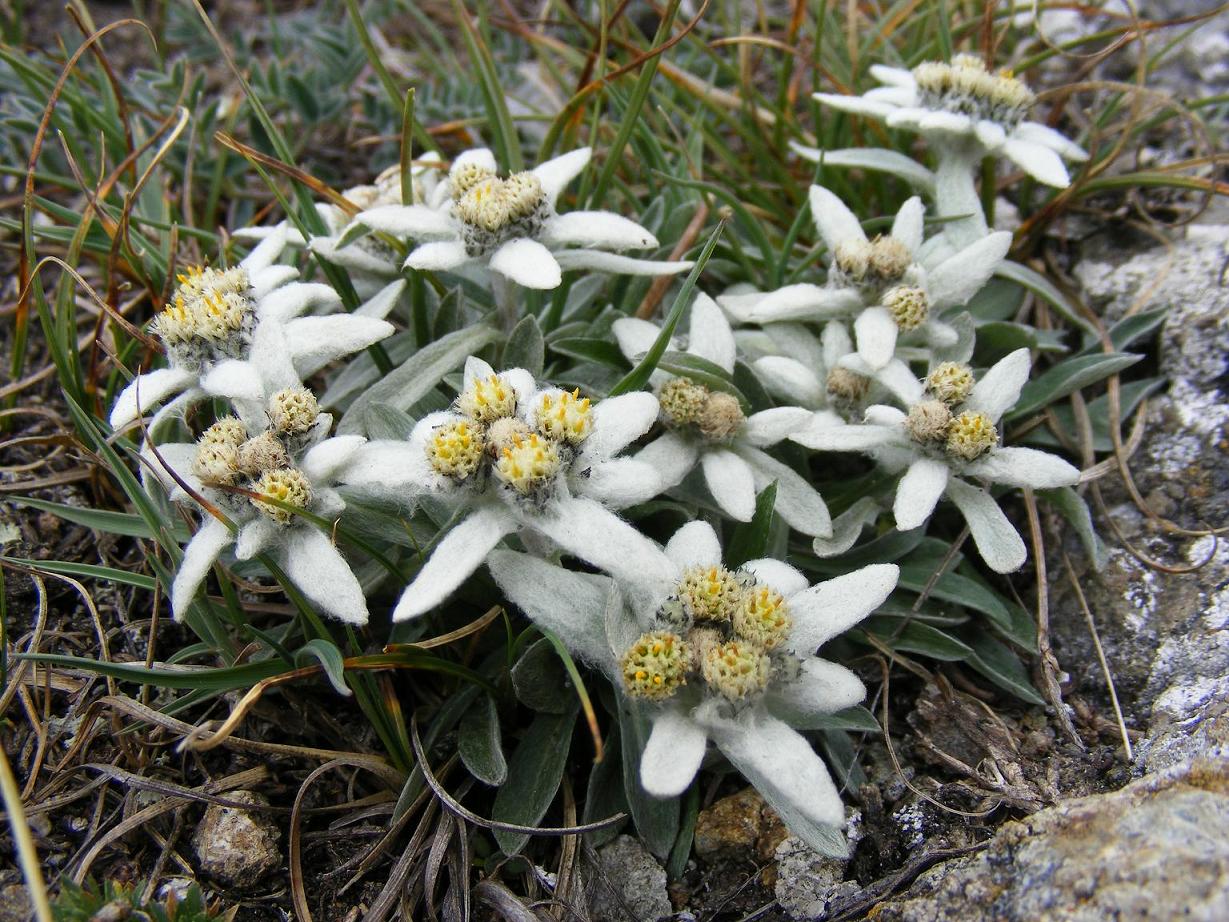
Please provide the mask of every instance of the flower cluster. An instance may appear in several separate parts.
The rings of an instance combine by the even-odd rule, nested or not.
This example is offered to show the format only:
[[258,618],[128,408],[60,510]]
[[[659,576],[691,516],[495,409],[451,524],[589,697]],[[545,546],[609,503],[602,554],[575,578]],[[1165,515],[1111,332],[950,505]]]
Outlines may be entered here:
[[[560,291],[550,311],[528,319],[517,288],[558,289],[567,270],[670,276],[693,265],[627,256],[661,248],[653,232],[620,214],[561,209],[561,193],[590,163],[588,147],[522,171],[502,172],[487,148],[419,160],[404,190],[400,166],[344,193],[347,203],[318,206],[328,233],[307,238],[283,224],[239,235],[260,242],[237,267],[188,269],[150,329],[164,344],[169,367],[139,375],[114,405],[114,427],[176,394],[154,417],[147,456],[174,499],[198,503],[205,514],[178,567],[171,597],[177,617],[189,610],[215,563],[259,559],[323,612],[353,624],[367,623],[369,609],[408,622],[482,586],[473,576],[486,565],[506,599],[610,681],[624,711],[652,726],[636,755],[645,792],[674,797],[690,786],[711,744],[756,786],[793,831],[825,851],[839,852],[844,811],[836,786],[804,734],[862,700],[866,689],[852,671],[816,656],[821,646],[871,615],[898,587],[895,563],[839,565],[867,525],[904,531],[924,527],[942,498],[957,507],[985,563],[1003,574],[1022,566],[1027,552],[1019,535],[990,492],[992,486],[1058,487],[1077,483],[1080,472],[1056,455],[1013,445],[1012,415],[1033,364],[1026,348],[974,367],[974,355],[995,355],[966,306],[1005,265],[1012,234],[988,231],[974,183],[982,158],[1002,153],[1046,183],[1067,182],[1061,159],[1080,160],[1080,148],[1025,118],[1035,96],[1018,78],[964,55],[907,70],[873,69],[886,86],[858,98],[818,96],[825,103],[925,134],[938,158],[929,232],[924,197],[910,197],[876,235],[830,189],[812,185],[807,202],[827,258],[820,269],[774,291],[738,286],[712,297],[698,290],[662,323],[625,315],[588,290]],[[509,340],[479,356],[448,348],[468,315],[415,316],[414,331],[387,344],[402,362],[374,392],[349,403],[365,369],[346,368],[349,387],[315,392],[309,384],[328,364],[393,334],[388,317],[409,280],[419,273],[488,292]],[[864,454],[875,467],[866,496],[828,495],[841,514],[833,519],[815,476],[840,452]],[[380,563],[342,554],[350,526],[375,541],[360,511],[373,505],[409,523],[409,542],[390,540]],[[296,246],[344,272],[367,300],[351,314],[329,284],[296,281],[298,270],[276,260]],[[834,578],[815,583],[785,560],[747,556],[800,554],[790,531],[810,541],[809,566]],[[208,396],[230,403],[197,417],[183,412]],[[740,555],[721,546],[733,533],[760,549]],[[196,438],[173,442],[160,428],[173,420]],[[336,436],[321,402],[344,414]],[[670,515],[686,523],[665,537]]]

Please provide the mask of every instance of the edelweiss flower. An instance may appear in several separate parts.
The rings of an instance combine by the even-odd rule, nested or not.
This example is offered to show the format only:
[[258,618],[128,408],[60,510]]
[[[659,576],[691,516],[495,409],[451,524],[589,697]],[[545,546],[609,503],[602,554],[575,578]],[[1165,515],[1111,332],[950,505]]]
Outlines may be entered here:
[[[358,436],[326,437],[332,422],[330,415],[320,413],[313,393],[298,385],[275,393],[266,406],[267,426],[257,432],[233,415],[218,420],[194,443],[167,443],[158,449],[168,467],[181,480],[232,519],[237,531],[207,512],[200,528],[186,547],[172,587],[172,610],[181,619],[215,561],[226,547],[235,544],[235,556],[242,561],[269,552],[297,588],[324,613],[353,624],[365,624],[369,616],[361,585],[326,533],[278,503],[285,503],[329,520],[339,517],[346,504],[332,487],[366,440]],[[156,470],[174,499],[186,501],[189,497],[166,470]]]
[[896,353],[898,337],[903,345],[920,345],[925,350],[949,348],[959,340],[956,328],[941,319],[942,312],[964,304],[984,285],[1005,256],[1012,240],[1009,232],[992,232],[934,264],[922,252],[923,210],[920,198],[910,198],[899,210],[889,235],[868,239],[857,218],[837,196],[821,186],[810,187],[811,214],[832,258],[827,286],[804,283],[789,285],[770,293],[725,296],[718,300],[730,316],[744,323],[768,324],[787,320],[842,321],[852,317],[858,353],[872,370],[884,368]]
[[560,285],[562,270],[583,268],[640,275],[673,274],[691,269],[692,263],[640,260],[608,252],[659,247],[657,239],[639,224],[607,211],[555,212],[559,194],[588,164],[592,150],[583,148],[550,160],[531,170],[499,178],[493,154],[487,149],[468,150],[454,161],[447,181],[441,184],[429,205],[383,205],[360,212],[354,222],[371,230],[418,242],[405,261],[405,267],[423,270],[451,271],[476,261],[525,288],[550,289]]
[[1085,161],[1088,153],[1060,133],[1040,123],[1024,120],[1035,100],[1035,94],[1008,70],[990,72],[981,58],[968,54],[958,54],[949,62],[925,62],[909,70],[879,65],[871,66],[871,74],[886,86],[870,90],[861,97],[816,93],[815,99],[841,110],[883,119],[891,127],[915,130],[941,146],[969,143],[978,159],[989,154],[1003,154],[1039,181],[1060,188],[1069,185],[1069,176],[1062,160]]
[[647,792],[658,797],[678,796],[692,783],[710,741],[753,784],[793,832],[827,853],[844,853],[839,831],[845,822],[844,806],[825,766],[798,730],[822,725],[823,717],[862,701],[866,689],[847,668],[814,656],[818,648],[873,612],[896,586],[899,572],[895,564],[872,565],[813,586],[795,568],[775,559],[756,560],[734,572],[722,566],[720,541],[707,522],[692,522],[679,529],[666,546],[670,577],[629,614],[617,603],[617,590],[605,579],[567,571],[523,554],[503,550],[492,553],[488,566],[506,596],[539,625],[556,633],[579,656],[605,671],[622,691],[652,718],[652,731],[640,762],[640,781]]
[[1019,569],[1028,555],[1021,537],[986,490],[966,482],[964,478],[1014,486],[1052,488],[1077,483],[1081,472],[1057,456],[1033,449],[1000,446],[997,425],[1003,414],[1016,403],[1029,374],[1031,360],[1027,349],[1017,350],[998,362],[977,381],[967,365],[942,363],[913,388],[908,413],[881,404],[867,408],[865,424],[840,426],[820,425],[790,436],[794,441],[820,451],[861,451],[873,456],[887,471],[906,471],[896,490],[894,512],[897,528],[905,531],[925,524],[942,495],[950,499],[963,513],[979,553],[990,567],[1001,574]]
[[[776,444],[808,423],[813,413],[801,407],[777,407],[746,416],[735,395],[712,389],[687,377],[671,377],[660,371],[654,374],[663,422],[668,430],[635,456],[658,471],[664,487],[676,486],[699,462],[708,488],[720,508],[737,521],[749,521],[754,515],[756,492],[777,481],[777,513],[794,528],[810,536],[830,535],[831,524],[825,502],[804,478],[760,449]],[[712,299],[700,293],[692,306],[686,353],[704,359],[731,373],[735,364],[735,341],[727,320]],[[612,327],[623,355],[633,360],[647,352],[662,330],[655,324],[634,318],[619,318]]]
[[650,427],[657,415],[657,401],[648,393],[627,394],[593,403],[577,393],[537,387],[528,372],[517,368],[496,374],[488,364],[472,356],[466,364],[463,389],[453,410],[427,414],[414,428],[407,442],[371,442],[345,482],[354,487],[412,499],[427,492],[451,498],[465,518],[445,536],[397,604],[393,620],[413,619],[441,603],[478,567],[505,535],[541,536],[581,560],[617,576],[652,571],[660,556],[656,546],[611,510],[647,500],[660,491],[660,479],[648,463],[615,456]]
[[166,347],[169,367],[138,374],[120,394],[110,414],[110,425],[117,430],[135,420],[138,413],[176,394],[180,396],[158,412],[150,428],[172,413],[208,396],[229,397],[249,425],[260,413],[268,396],[278,389],[296,385],[335,358],[363,349],[393,333],[393,325],[375,317],[341,313],[328,316],[298,316],[312,308],[335,309],[340,303],[333,288],[323,284],[293,282],[298,270],[272,262],[284,247],[284,234],[267,237],[238,266],[224,270],[192,266],[179,276],[179,284],[166,308],[156,316],[150,327]]

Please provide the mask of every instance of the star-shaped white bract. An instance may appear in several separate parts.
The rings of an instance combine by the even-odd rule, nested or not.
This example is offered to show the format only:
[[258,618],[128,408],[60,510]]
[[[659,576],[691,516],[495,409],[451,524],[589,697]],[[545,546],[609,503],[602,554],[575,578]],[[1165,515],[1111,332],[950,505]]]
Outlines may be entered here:
[[871,565],[813,586],[793,567],[774,559],[754,560],[733,572],[723,567],[719,538],[706,522],[692,522],[679,529],[666,546],[668,580],[642,584],[630,612],[609,580],[568,571],[521,553],[500,550],[491,555],[488,566],[506,596],[542,628],[555,632],[576,655],[604,671],[652,720],[652,731],[641,758],[640,779],[645,791],[660,797],[678,796],[691,784],[710,742],[753,784],[793,832],[824,853],[843,854],[844,807],[825,765],[798,730],[821,726],[825,717],[864,699],[865,687],[849,669],[814,656],[820,646],[871,614],[895,588],[900,571],[892,564]]
[[960,53],[950,62],[926,62],[910,70],[880,65],[871,66],[871,74],[884,85],[857,97],[817,93],[814,98],[836,109],[883,119],[889,127],[917,131],[939,146],[942,157],[944,148],[963,147],[976,159],[989,155],[1003,155],[1042,183],[1062,189],[1071,181],[1062,159],[1080,162],[1086,160],[1088,153],[1060,133],[1040,123],[1023,119],[1035,99],[1031,91],[1018,79],[1006,72],[989,73],[980,57]]
[[354,219],[357,225],[416,243],[405,262],[407,268],[436,271],[455,271],[470,264],[481,265],[523,287],[550,290],[561,284],[563,270],[582,269],[641,275],[669,275],[689,270],[693,263],[644,260],[621,255],[626,250],[658,248],[658,241],[649,231],[633,221],[607,211],[579,211],[560,214],[555,210],[560,193],[588,164],[592,150],[584,147],[543,163],[532,170],[499,178],[493,153],[486,149],[467,150],[454,161],[447,180],[442,182],[426,205],[383,205],[363,211]]
[[[813,412],[798,406],[776,407],[745,416],[734,395],[708,388],[686,377],[673,377],[658,370],[653,376],[667,431],[640,451],[636,457],[659,471],[664,487],[677,486],[698,463],[710,493],[722,511],[738,521],[750,521],[754,513],[756,493],[777,482],[776,512],[795,529],[812,536],[830,534],[831,523],[824,500],[803,477],[762,450],[776,444],[808,423]],[[735,368],[735,339],[721,309],[707,295],[699,294],[693,304],[685,353],[711,362],[729,375]],[[635,318],[619,318],[612,327],[621,350],[633,362],[644,355],[662,331],[656,324]]]
[[651,572],[660,555],[655,545],[611,510],[646,501],[661,491],[661,479],[649,464],[617,455],[652,426],[659,410],[651,393],[631,393],[595,402],[555,388],[537,386],[529,373],[519,368],[497,373],[479,358],[467,360],[463,388],[453,410],[430,413],[416,424],[407,442],[375,441],[365,448],[345,479],[352,488],[410,501],[429,493],[448,499],[461,521],[446,534],[400,599],[393,616],[395,621],[418,617],[441,603],[480,566],[494,547],[507,535],[517,533],[525,540],[552,545],[603,571],[622,577],[641,571]]
[[151,429],[173,414],[206,397],[229,398],[249,425],[259,416],[268,397],[279,389],[298,384],[336,358],[358,351],[394,333],[393,325],[373,315],[397,297],[391,290],[353,314],[341,312],[301,316],[310,310],[337,311],[341,304],[335,291],[326,284],[293,282],[298,273],[294,267],[273,263],[285,246],[284,233],[267,236],[237,267],[225,270],[193,268],[184,273],[168,306],[154,321],[151,328],[166,344],[169,366],[140,374],[119,394],[110,414],[111,427],[118,429],[133,422],[140,413],[174,396],[153,418]]
[[738,322],[765,325],[786,321],[823,321],[842,323],[852,318],[858,353],[872,370],[882,369],[896,355],[898,347],[918,347],[922,351],[950,348],[959,340],[957,331],[941,318],[945,311],[964,305],[989,279],[1010,248],[1011,234],[997,231],[931,263],[939,248],[926,252],[923,247],[923,205],[918,197],[908,199],[897,213],[890,234],[870,240],[853,212],[833,193],[817,184],[810,189],[810,204],[815,224],[830,253],[829,279],[825,286],[808,283],[791,284],[773,292],[723,296],[718,299],[723,309]]
[[152,468],[177,502],[191,499],[179,481],[228,517],[235,530],[206,510],[200,527],[186,547],[170,593],[175,618],[182,618],[214,563],[226,548],[233,544],[236,559],[247,560],[267,552],[304,596],[327,615],[352,624],[366,624],[368,612],[362,586],[328,534],[292,511],[267,501],[270,497],[330,521],[339,517],[346,504],[334,487],[366,440],[359,436],[326,437],[332,422],[330,415],[319,413],[314,396],[303,387],[290,387],[274,395],[266,409],[267,428],[252,430],[236,417],[226,417],[211,426],[196,443],[166,443],[156,449],[166,467],[154,461]]
[[975,480],[1020,487],[1053,488],[1077,483],[1081,472],[1064,460],[1045,451],[1000,445],[997,427],[1002,415],[1018,401],[1021,389],[1028,380],[1031,362],[1028,349],[1020,349],[1003,358],[974,383],[971,370],[954,362],[937,367],[906,396],[909,413],[882,404],[867,408],[866,423],[840,426],[820,425],[790,436],[799,443],[820,451],[855,451],[869,454],[888,471],[905,471],[895,494],[894,517],[900,531],[921,527],[928,520],[940,498],[947,496],[962,512],[979,553],[992,569],[1003,574],[1022,567],[1027,555],[1023,540],[987,490],[966,481]]

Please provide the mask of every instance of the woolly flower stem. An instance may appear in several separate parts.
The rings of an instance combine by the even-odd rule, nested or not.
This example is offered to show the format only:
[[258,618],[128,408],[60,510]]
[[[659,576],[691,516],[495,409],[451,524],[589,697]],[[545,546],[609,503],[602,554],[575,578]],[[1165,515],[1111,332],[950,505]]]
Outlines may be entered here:
[[985,237],[989,231],[981,199],[977,191],[975,180],[981,160],[976,149],[966,144],[952,144],[940,152],[936,173],[936,201],[938,217],[955,219],[944,222],[944,230],[954,247],[960,249]]
[[497,272],[491,272],[490,276],[492,293],[500,326],[504,333],[510,334],[515,327],[519,319],[519,312],[517,302],[517,286],[508,278]]

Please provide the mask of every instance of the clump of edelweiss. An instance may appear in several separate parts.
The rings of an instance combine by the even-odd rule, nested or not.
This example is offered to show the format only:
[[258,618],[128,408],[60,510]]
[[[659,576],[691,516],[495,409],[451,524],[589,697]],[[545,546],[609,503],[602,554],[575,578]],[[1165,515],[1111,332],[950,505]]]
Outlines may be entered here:
[[830,262],[827,284],[797,283],[772,292],[728,295],[718,299],[723,309],[739,322],[766,325],[789,321],[826,321],[831,324],[852,321],[858,354],[873,372],[884,368],[900,350],[911,350],[922,359],[956,345],[960,334],[943,315],[965,304],[983,286],[1003,260],[1012,240],[1008,232],[986,233],[953,253],[936,248],[926,253],[923,246],[923,208],[920,198],[910,198],[898,211],[889,234],[868,238],[856,216],[835,194],[820,186],[810,187],[810,206],[816,227],[828,249]]
[[396,621],[419,616],[443,601],[478,567],[503,537],[517,532],[525,540],[547,541],[599,569],[622,576],[655,566],[658,557],[654,544],[612,511],[649,499],[660,491],[661,479],[648,463],[615,456],[652,426],[659,408],[651,393],[631,393],[595,402],[574,392],[538,386],[528,372],[518,368],[496,373],[487,363],[471,357],[466,364],[463,388],[451,410],[428,414],[415,426],[406,442],[370,442],[347,482],[355,487],[410,499],[430,494],[447,501],[464,519],[444,537],[401,598],[393,615]]
[[918,528],[928,520],[940,498],[947,496],[962,512],[981,557],[997,572],[1010,572],[1021,567],[1027,556],[1023,540],[988,491],[967,481],[1048,489],[1077,483],[1081,473],[1062,458],[1040,450],[1001,446],[1000,418],[1017,402],[1032,363],[1027,349],[1020,349],[1003,358],[976,381],[970,367],[959,363],[943,363],[932,369],[924,381],[914,381],[912,391],[902,394],[908,412],[884,405],[868,407],[864,424],[836,426],[826,423],[793,434],[792,439],[810,448],[823,451],[860,451],[871,455],[888,472],[904,471],[896,492],[893,515],[900,530]]
[[862,701],[866,689],[849,669],[814,656],[818,648],[874,611],[897,585],[898,567],[890,564],[871,565],[813,586],[794,568],[776,559],[755,560],[734,571],[723,566],[719,538],[708,523],[692,522],[677,531],[665,548],[667,578],[642,584],[647,591],[629,612],[619,604],[621,592],[606,579],[570,572],[517,552],[499,551],[490,556],[489,567],[506,596],[540,626],[556,633],[577,655],[604,670],[626,697],[652,721],[652,731],[640,761],[640,781],[649,794],[661,797],[677,796],[689,786],[703,761],[709,740],[760,792],[794,833],[827,853],[843,853],[844,806],[824,764],[798,730],[813,727],[826,716]]
[[264,424],[258,429],[235,416],[222,417],[205,430],[196,442],[162,444],[156,450],[166,467],[155,468],[174,498],[185,502],[194,494],[207,504],[201,526],[186,547],[171,589],[172,608],[176,618],[182,618],[215,561],[233,543],[236,559],[245,560],[268,552],[302,593],[325,613],[352,624],[366,624],[368,613],[362,587],[329,535],[299,513],[334,521],[346,505],[334,488],[366,440],[358,436],[326,437],[333,420],[320,411],[314,394],[299,385],[276,391],[267,401]]
[[[786,522],[803,533],[814,536],[830,534],[830,522],[825,502],[805,479],[761,449],[777,444],[811,418],[811,411],[800,407],[777,407],[746,415],[737,397],[684,376],[673,377],[659,370],[653,375],[665,431],[636,456],[658,471],[664,488],[676,486],[698,463],[709,491],[719,507],[734,519],[748,522],[754,514],[756,493],[775,481],[778,489],[776,510]],[[712,362],[728,374],[734,372],[736,344],[728,322],[712,299],[700,293],[693,304],[685,353]],[[643,356],[662,331],[655,323],[634,318],[619,318],[612,327],[621,351],[631,361]]]
[[318,316],[300,316],[311,309],[334,311],[341,306],[334,289],[324,284],[295,282],[296,268],[273,263],[285,246],[284,233],[267,237],[239,265],[225,269],[192,266],[179,274],[177,286],[164,309],[156,315],[149,328],[165,346],[169,366],[140,374],[119,394],[109,417],[113,429],[130,424],[142,412],[178,394],[155,418],[152,429],[165,418],[207,397],[229,398],[247,423],[260,415],[266,398],[277,389],[296,385],[334,359],[358,351],[392,334],[394,327],[378,317],[341,313]]
[[579,211],[561,214],[555,210],[560,193],[588,164],[592,149],[582,148],[547,161],[531,170],[500,177],[492,152],[486,149],[470,150],[459,156],[429,202],[422,205],[382,205],[362,211],[354,219],[358,226],[415,243],[404,263],[408,269],[451,271],[475,262],[526,288],[551,289],[560,286],[564,269],[586,269],[644,275],[674,274],[689,269],[693,263],[643,260],[621,255],[624,250],[658,248],[658,241],[647,229],[628,219],[607,211]]
[[1036,98],[1027,85],[1008,70],[991,71],[977,55],[957,54],[950,62],[928,61],[909,70],[881,65],[872,66],[871,73],[884,85],[857,97],[817,93],[814,98],[836,109],[883,119],[889,127],[908,129],[922,134],[934,146],[938,158],[935,193],[940,217],[958,218],[946,227],[960,242],[967,243],[986,233],[986,223],[974,182],[981,160],[988,155],[1004,156],[1042,183],[1061,188],[1071,181],[1063,160],[1086,161],[1087,153],[1060,133],[1026,117]]

